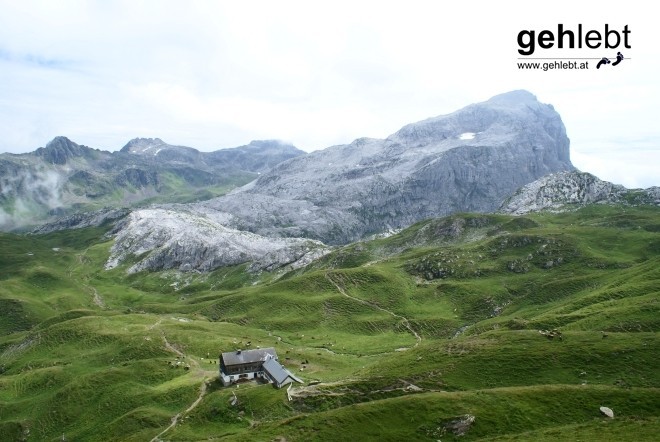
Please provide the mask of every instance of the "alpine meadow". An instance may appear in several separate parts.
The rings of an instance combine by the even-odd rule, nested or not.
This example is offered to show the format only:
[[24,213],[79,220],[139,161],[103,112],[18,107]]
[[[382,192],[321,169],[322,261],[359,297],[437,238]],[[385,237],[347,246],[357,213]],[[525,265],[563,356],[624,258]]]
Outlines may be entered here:
[[[6,220],[0,238],[0,439],[10,441],[440,441],[656,441],[660,430],[660,188],[627,189],[575,169],[570,160],[568,138],[559,114],[527,91],[513,91],[446,115],[408,125],[385,139],[364,138],[307,154],[285,143],[269,141],[208,153],[154,139],[135,139],[115,154],[86,147],[60,137],[32,154],[0,155],[1,205]],[[222,353],[274,348],[284,369],[298,380],[278,389],[265,378],[222,385]],[[56,185],[29,183],[49,173]]]

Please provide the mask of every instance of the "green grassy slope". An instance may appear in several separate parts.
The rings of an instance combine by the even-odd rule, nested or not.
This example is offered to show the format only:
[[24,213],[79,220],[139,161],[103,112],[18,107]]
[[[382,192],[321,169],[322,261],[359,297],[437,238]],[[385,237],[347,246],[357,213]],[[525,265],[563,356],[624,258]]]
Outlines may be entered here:
[[[32,236],[0,234],[0,433],[8,440],[137,440],[240,440],[630,440],[656,440],[660,431],[660,373],[656,361],[660,351],[660,209],[648,207],[591,206],[571,213],[529,215],[525,217],[463,214],[421,222],[391,237],[353,244],[336,250],[306,268],[287,274],[248,274],[243,265],[203,275],[166,272],[126,276],[125,268],[102,270],[110,245],[101,228]],[[252,346],[275,346],[282,362],[308,383],[292,387],[290,401],[285,391],[251,383],[225,389],[217,383],[217,353]],[[451,425],[466,415],[475,417],[461,437]],[[605,418],[598,412],[601,405],[614,409],[615,419]]]

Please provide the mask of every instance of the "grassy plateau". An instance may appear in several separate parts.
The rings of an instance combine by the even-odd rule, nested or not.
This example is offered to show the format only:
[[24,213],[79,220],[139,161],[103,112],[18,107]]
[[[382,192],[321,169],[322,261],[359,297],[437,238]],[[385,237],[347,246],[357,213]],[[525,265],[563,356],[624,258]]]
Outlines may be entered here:
[[[524,216],[462,214],[420,222],[390,237],[360,242],[338,248],[304,268],[288,273],[249,273],[246,265],[220,269],[207,274],[171,272],[126,274],[129,264],[112,270],[103,270],[113,241],[104,235],[110,226],[35,235],[0,234],[0,439],[10,441],[207,441],[308,441],[312,440],[445,441],[657,441],[660,434],[660,208],[595,205],[560,214],[543,213]],[[225,388],[217,380],[219,352],[258,347],[275,347],[282,363],[306,382],[285,390],[251,382]],[[600,413],[602,405],[613,410],[614,419]]]

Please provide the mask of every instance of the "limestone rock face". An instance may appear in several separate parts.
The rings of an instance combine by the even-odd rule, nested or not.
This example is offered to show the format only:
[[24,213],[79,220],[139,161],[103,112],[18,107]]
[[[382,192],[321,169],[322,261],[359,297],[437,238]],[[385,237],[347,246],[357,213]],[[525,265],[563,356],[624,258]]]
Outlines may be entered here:
[[304,236],[332,244],[341,244],[356,240],[373,233],[407,226],[419,220],[460,211],[487,212],[496,210],[503,200],[522,186],[550,173],[573,170],[569,155],[569,142],[561,118],[550,105],[542,104],[528,91],[514,91],[465,108],[451,114],[432,118],[408,125],[386,139],[359,139],[348,145],[334,146],[283,162],[251,183],[226,196],[195,205],[194,209],[205,213],[224,212],[232,215],[232,227],[270,236]]
[[543,210],[550,210],[559,211],[588,204],[602,203],[653,204],[660,205],[660,188],[656,187],[645,189],[628,189],[623,186],[604,181],[588,173],[573,171],[551,174],[524,186],[504,202],[500,210],[505,213],[520,215],[531,212]]
[[162,208],[136,210],[128,216],[116,237],[106,269],[113,268],[131,257],[140,257],[139,261],[128,269],[129,274],[143,270],[177,269],[183,271],[210,271],[220,267],[249,263],[251,271],[272,270],[286,267],[292,269],[297,268],[326,253],[328,249],[320,242],[304,239],[282,238],[277,239],[267,238],[251,233],[228,228],[205,216],[180,210],[173,210]]
[[[529,92],[514,91],[445,115],[408,125],[386,139],[359,139],[350,144],[331,147],[279,163],[250,183],[224,196],[199,203],[133,212],[117,236],[108,267],[114,267],[130,256],[145,256],[130,271],[173,268],[206,271],[220,266],[251,262],[251,268],[270,269],[302,262],[326,250],[321,243],[297,238],[308,238],[328,244],[344,244],[372,234],[404,227],[423,219],[446,215],[457,211],[490,212],[496,210],[503,200],[522,186],[552,172],[573,170],[569,156],[569,141],[559,116],[550,105],[542,104]],[[148,147],[159,141],[134,142],[125,149],[136,154],[150,152],[161,147]],[[256,152],[263,146],[254,144],[249,147]]]

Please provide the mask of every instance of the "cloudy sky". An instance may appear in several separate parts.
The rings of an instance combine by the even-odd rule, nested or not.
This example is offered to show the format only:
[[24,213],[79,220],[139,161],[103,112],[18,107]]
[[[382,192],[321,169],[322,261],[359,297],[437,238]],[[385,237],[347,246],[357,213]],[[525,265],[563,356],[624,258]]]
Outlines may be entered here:
[[[116,150],[134,137],[159,137],[168,142],[209,150],[242,145],[254,139],[282,139],[308,151],[350,142],[361,136],[384,138],[407,123],[454,111],[466,105],[514,89],[527,89],[560,112],[571,141],[573,163],[580,169],[633,188],[660,185],[659,65],[660,61],[656,20],[644,3],[552,1],[546,10],[527,1],[494,2],[490,1],[452,2],[428,1],[373,2],[369,1],[232,1],[32,1],[0,0],[0,151],[17,153],[35,150],[59,134],[91,147]],[[528,71],[517,69],[517,34],[522,30],[556,30],[558,22],[573,30],[581,23],[585,30],[630,27],[630,48],[623,51],[626,58],[619,66],[591,69],[583,71]],[[551,57],[615,57],[616,51],[547,50],[533,54]]]

